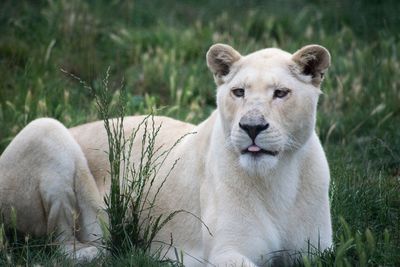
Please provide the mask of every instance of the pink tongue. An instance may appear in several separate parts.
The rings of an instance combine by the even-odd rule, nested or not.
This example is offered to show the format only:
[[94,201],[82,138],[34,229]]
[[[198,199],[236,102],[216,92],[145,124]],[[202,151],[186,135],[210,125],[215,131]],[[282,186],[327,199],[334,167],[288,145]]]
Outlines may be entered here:
[[248,147],[248,151],[251,152],[259,152],[261,150],[258,146],[254,145],[252,145]]

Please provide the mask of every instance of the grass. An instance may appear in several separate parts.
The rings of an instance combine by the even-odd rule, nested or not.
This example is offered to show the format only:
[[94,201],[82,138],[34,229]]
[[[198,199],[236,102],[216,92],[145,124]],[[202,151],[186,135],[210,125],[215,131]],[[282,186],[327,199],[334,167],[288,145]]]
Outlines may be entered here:
[[[126,82],[126,114],[147,114],[155,109],[161,114],[196,123],[206,118],[215,107],[215,85],[205,63],[205,54],[209,46],[216,42],[228,43],[244,54],[261,48],[275,46],[293,52],[305,44],[317,43],[327,47],[332,55],[332,65],[323,84],[323,93],[319,106],[317,128],[328,157],[332,174],[331,200],[335,247],[332,251],[323,253],[313,262],[304,261],[301,265],[324,266],[364,266],[368,265],[393,266],[400,265],[400,118],[400,62],[399,58],[400,44],[400,4],[395,0],[383,1],[268,1],[205,1],[200,4],[196,1],[76,1],[16,1],[6,0],[0,4],[0,123],[0,153],[27,123],[35,118],[46,116],[54,117],[69,127],[101,118],[90,92],[65,73],[61,69],[80,77],[94,88],[101,88],[106,67],[111,66],[109,85],[114,99],[118,99],[121,79]],[[0,238],[0,262],[8,265],[41,263],[49,265],[55,260],[67,265],[71,264],[41,246],[29,246],[23,237],[18,244]],[[105,265],[135,265],[136,258],[150,261],[147,265],[158,264],[139,252],[139,256],[126,255],[107,259]]]
[[[109,222],[104,232],[104,241],[106,248],[114,257],[124,255],[132,251],[137,251],[145,255],[150,255],[159,261],[172,262],[160,253],[162,251],[151,252],[151,247],[157,234],[174,216],[184,211],[178,209],[169,214],[154,215],[154,209],[158,194],[162,189],[164,183],[175,166],[178,160],[176,160],[165,177],[161,177],[162,183],[158,188],[154,188],[154,183],[160,169],[170,153],[183,138],[178,138],[176,142],[172,147],[164,149],[155,145],[161,125],[156,125],[152,114],[147,115],[132,132],[130,136],[124,136],[124,120],[127,97],[127,92],[124,86],[120,86],[118,99],[113,104],[113,97],[108,87],[109,77],[109,70],[108,68],[101,89],[96,89],[84,86],[92,91],[95,100],[108,137],[108,155],[110,166],[110,175],[111,181],[110,194],[105,197],[105,210],[108,216]],[[140,161],[136,163],[131,162],[131,156],[133,152],[133,142],[140,137],[141,146],[140,155]],[[86,84],[80,79],[73,75],[81,84]],[[151,195],[150,190],[157,193]]]

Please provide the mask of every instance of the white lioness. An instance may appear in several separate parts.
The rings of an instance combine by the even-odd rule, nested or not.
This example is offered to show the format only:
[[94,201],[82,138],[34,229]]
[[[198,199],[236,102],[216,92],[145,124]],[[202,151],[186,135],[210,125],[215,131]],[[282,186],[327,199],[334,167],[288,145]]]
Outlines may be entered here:
[[[157,239],[169,243],[172,234],[174,245],[185,252],[184,261],[187,266],[202,266],[206,264],[221,266],[234,265],[256,266],[274,263],[270,260],[279,254],[282,260],[286,254],[304,251],[310,246],[323,249],[331,246],[331,225],[328,195],[329,169],[321,144],[315,132],[316,110],[323,74],[330,64],[330,53],[319,45],[309,45],[292,54],[274,48],[264,49],[243,57],[229,45],[215,44],[207,52],[207,62],[217,85],[217,109],[204,122],[197,126],[163,117],[156,117],[155,122],[162,125],[156,146],[170,147],[180,137],[190,132],[197,132],[186,137],[172,151],[158,176],[164,178],[176,159],[180,159],[158,195],[157,208],[166,214],[183,209],[199,217],[202,221],[188,214],[179,214],[163,228]],[[37,235],[56,232],[66,252],[81,259],[92,259],[98,251],[96,243],[102,235],[98,220],[99,212],[103,206],[103,197],[108,193],[110,184],[108,176],[107,138],[102,121],[82,125],[69,130],[53,119],[39,119],[32,122],[17,135],[0,157],[0,204],[7,224],[14,209],[17,215],[17,226],[20,231]],[[144,117],[126,117],[124,134],[129,135]],[[137,138],[133,151],[140,151],[141,141]],[[138,153],[132,153],[132,162],[140,160]],[[211,236],[205,225],[210,228]]]

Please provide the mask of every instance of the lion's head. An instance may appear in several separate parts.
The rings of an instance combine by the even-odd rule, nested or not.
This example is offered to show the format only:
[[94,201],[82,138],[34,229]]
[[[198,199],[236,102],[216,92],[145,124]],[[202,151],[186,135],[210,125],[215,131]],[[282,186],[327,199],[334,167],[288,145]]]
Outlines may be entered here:
[[279,49],[271,48],[258,51],[243,57],[230,46],[222,44],[214,44],[207,53],[207,65],[214,75],[217,86],[217,103],[226,139],[226,145],[237,155],[241,167],[251,174],[261,174],[274,168],[280,159],[300,149],[310,137],[315,127],[317,101],[320,93],[320,86],[324,73],[330,64],[330,54],[326,49],[318,45],[305,46],[292,55]]

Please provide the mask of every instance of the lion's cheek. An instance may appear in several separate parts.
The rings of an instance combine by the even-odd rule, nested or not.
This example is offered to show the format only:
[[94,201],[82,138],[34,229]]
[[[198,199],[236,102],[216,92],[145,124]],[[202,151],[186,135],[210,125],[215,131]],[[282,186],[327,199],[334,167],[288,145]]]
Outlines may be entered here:
[[234,125],[237,120],[238,122],[238,115],[240,112],[240,105],[237,105],[239,104],[234,102],[238,100],[232,99],[232,97],[228,95],[224,96],[220,95],[222,96],[218,96],[218,107],[220,114],[223,119],[224,123],[224,127],[226,132],[230,132]]
[[312,102],[310,102],[306,105],[297,103],[297,101],[292,101],[284,104],[284,106],[280,107],[279,116],[280,122],[279,124],[283,126],[285,132],[293,139],[299,144],[304,144],[308,140],[312,133],[315,127],[315,115],[314,106]]

